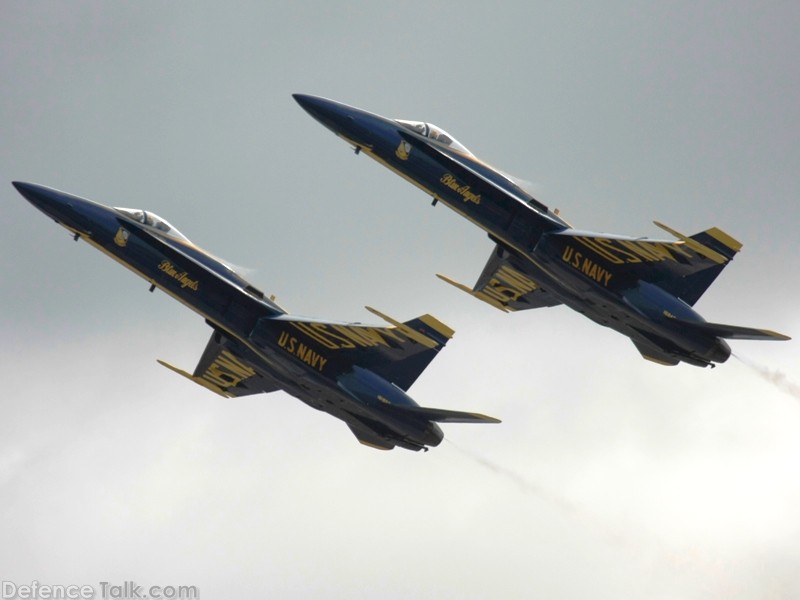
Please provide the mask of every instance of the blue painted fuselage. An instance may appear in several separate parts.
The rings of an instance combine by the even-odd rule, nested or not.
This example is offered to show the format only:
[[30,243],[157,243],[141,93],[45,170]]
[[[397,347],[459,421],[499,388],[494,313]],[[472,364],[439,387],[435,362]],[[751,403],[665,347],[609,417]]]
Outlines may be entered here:
[[195,245],[157,215],[138,210],[116,209],[39,185],[14,182],[21,194],[40,210],[73,233],[76,240],[84,240],[144,278],[153,289],[160,289],[201,315],[215,331],[193,375],[161,361],[166,367],[227,398],[282,389],[316,409],[322,410],[344,421],[362,443],[384,450],[398,446],[416,451],[439,444],[444,434],[434,421],[493,422],[497,420],[476,414],[419,407],[405,392],[452,335],[451,330],[428,315],[394,327],[376,327],[292,316],[222,262]]
[[[681,242],[650,240],[577,231],[508,176],[477,158],[447,133],[431,124],[391,119],[324,98],[295,94],[296,101],[314,118],[353,146],[421,189],[488,233],[497,246],[476,289],[467,291],[506,311],[564,304],[590,318],[631,338],[645,358],[664,364],[688,363],[703,367],[727,360],[731,351],[723,336],[747,339],[786,339],[773,332],[708,324],[691,306],[738,249],[739,243],[715,228],[692,237],[687,246]],[[490,267],[498,267],[494,278]]]

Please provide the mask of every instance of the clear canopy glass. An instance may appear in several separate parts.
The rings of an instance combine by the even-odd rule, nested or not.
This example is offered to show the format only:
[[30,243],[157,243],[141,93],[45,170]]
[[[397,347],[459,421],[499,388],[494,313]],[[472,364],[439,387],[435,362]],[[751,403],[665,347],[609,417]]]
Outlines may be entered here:
[[175,228],[167,221],[154,213],[145,210],[115,207],[116,210],[128,217],[140,223],[153,228],[162,233],[171,237],[188,241],[188,238]]
[[448,133],[439,127],[430,123],[415,121],[396,119],[397,123],[421,135],[466,154],[473,155],[467,148]]

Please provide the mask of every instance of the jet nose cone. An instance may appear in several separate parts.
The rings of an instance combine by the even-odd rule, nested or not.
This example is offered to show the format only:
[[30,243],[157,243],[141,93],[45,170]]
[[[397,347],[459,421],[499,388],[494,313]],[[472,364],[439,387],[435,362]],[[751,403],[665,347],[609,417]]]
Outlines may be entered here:
[[313,96],[305,94],[295,93],[291,95],[301,106],[305,106],[305,104],[311,99],[316,98]]
[[356,146],[372,146],[376,132],[379,128],[380,123],[385,120],[381,117],[357,108],[328,99],[304,94],[293,94],[294,100],[316,120],[333,132]]
[[312,114],[327,102],[325,99],[311,95],[295,93],[291,95],[301,107]]
[[300,106],[313,117],[325,125],[330,127],[331,121],[335,118],[336,114],[341,112],[340,104],[327,99],[315,96],[303,94],[293,94],[293,97]]
[[13,181],[12,184],[24,197],[29,198],[29,195],[32,195],[39,186],[32,184],[24,182],[17,181]]
[[363,111],[347,105],[324,98],[310,95],[300,94],[293,94],[294,98],[303,109],[315,119],[326,127],[338,134],[348,134],[354,123],[354,117]]
[[69,204],[64,195],[52,189],[39,185],[17,181],[13,181],[12,185],[17,189],[20,194],[36,207],[46,213],[50,214],[65,204]]
[[93,224],[102,213],[111,210],[103,206],[82,198],[40,185],[15,181],[12,183],[22,196],[38,209],[52,219],[73,231],[89,232]]

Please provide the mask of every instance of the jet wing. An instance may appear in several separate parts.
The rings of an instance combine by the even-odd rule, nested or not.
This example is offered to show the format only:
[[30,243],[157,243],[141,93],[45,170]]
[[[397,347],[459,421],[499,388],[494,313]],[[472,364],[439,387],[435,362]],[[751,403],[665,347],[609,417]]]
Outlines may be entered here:
[[526,275],[510,254],[498,245],[493,251],[486,265],[475,286],[471,289],[443,275],[436,275],[442,280],[502,311],[507,312],[554,306],[562,303]]
[[267,378],[258,373],[247,360],[243,358],[230,341],[216,330],[212,335],[202,356],[193,374],[188,373],[162,360],[158,360],[159,364],[226,398],[273,392],[282,389],[275,381]]
[[478,413],[442,409],[418,406],[400,405],[387,405],[381,409],[391,412],[394,412],[400,415],[405,415],[415,417],[419,417],[429,421],[444,423],[501,423],[500,419]]
[[727,339],[754,340],[779,340],[784,341],[792,339],[788,336],[771,330],[714,323],[689,321],[678,319],[674,320],[686,329],[708,334]]
[[[453,335],[454,331],[431,315],[424,315],[401,323],[368,306],[367,309],[391,323],[391,327],[317,320],[293,315],[283,315],[263,319],[253,332],[253,340],[267,344],[277,342],[280,347],[321,371],[332,364],[352,364],[368,368],[404,390],[409,388]],[[313,352],[308,351],[313,345]]]
[[661,240],[584,232],[571,229],[544,235],[535,250],[537,254],[549,256],[553,261],[566,264],[587,274],[609,289],[621,290],[633,285],[639,280],[654,284],[693,305],[743,246],[739,242],[723,231],[715,227],[687,237],[657,222],[658,226],[676,235],[678,240]]

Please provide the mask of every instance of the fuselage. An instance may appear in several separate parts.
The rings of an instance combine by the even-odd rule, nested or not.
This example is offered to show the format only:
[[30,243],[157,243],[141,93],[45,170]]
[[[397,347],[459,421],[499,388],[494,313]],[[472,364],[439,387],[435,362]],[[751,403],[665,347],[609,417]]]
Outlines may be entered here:
[[203,317],[217,331],[224,335],[227,344],[242,360],[221,360],[213,365],[215,377],[229,383],[243,377],[251,368],[271,384],[265,391],[282,389],[316,409],[325,411],[351,425],[364,425],[390,441],[383,448],[397,445],[413,450],[438,445],[444,436],[436,423],[383,411],[381,402],[366,395],[357,399],[343,388],[342,381],[355,388],[364,380],[379,388],[375,396],[395,394],[401,402],[416,407],[416,403],[385,380],[355,365],[354,357],[368,355],[376,364],[389,362],[396,348],[408,342],[403,336],[380,328],[310,319],[295,319],[222,262],[195,245],[161,218],[145,211],[113,208],[39,185],[15,182],[15,188],[37,208],[73,233],[76,240],[82,239],[145,279],[153,289],[162,290]]
[[[640,348],[653,346],[663,352],[665,365],[683,361],[700,366],[726,361],[731,350],[724,340],[694,331],[684,331],[667,317],[677,311],[690,320],[702,322],[703,318],[685,303],[667,294],[640,292],[637,281],[629,281],[629,298],[623,291],[624,275],[616,273],[600,253],[583,247],[566,248],[563,233],[572,231],[567,222],[534,198],[513,179],[479,159],[447,133],[444,142],[413,126],[414,122],[391,119],[327,99],[296,94],[295,99],[312,116],[355,148],[357,153],[366,154],[421,189],[437,203],[441,202],[488,233],[489,237],[506,251],[525,263],[525,272],[540,286],[566,305],[599,324],[609,327],[631,338]],[[645,295],[648,300],[664,304],[638,306],[632,301]],[[624,243],[635,239],[618,236]],[[640,255],[634,257],[637,261],[649,259]],[[652,260],[664,260],[663,255]],[[621,246],[619,252],[628,252]]]
[[33,205],[74,234],[76,239],[82,239],[145,279],[155,289],[160,289],[205,318],[213,326],[228,333],[252,331],[261,318],[283,313],[283,310],[221,262],[193,244],[175,230],[165,231],[134,219],[133,211],[126,209],[116,209],[82,198],[42,186],[15,182],[15,186]]

